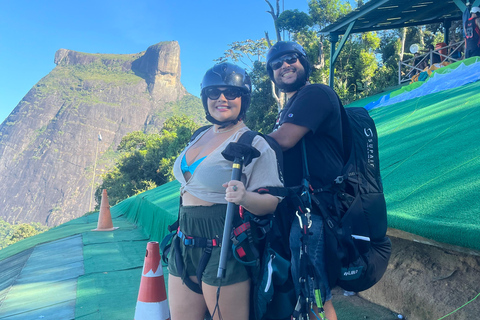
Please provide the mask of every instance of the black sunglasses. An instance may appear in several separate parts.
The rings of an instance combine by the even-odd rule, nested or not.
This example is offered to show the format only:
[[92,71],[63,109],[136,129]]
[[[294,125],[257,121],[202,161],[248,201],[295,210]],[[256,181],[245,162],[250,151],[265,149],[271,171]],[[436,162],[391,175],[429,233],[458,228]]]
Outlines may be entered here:
[[290,65],[296,63],[298,59],[298,56],[295,54],[289,54],[285,55],[273,60],[271,63],[270,61],[270,65],[273,70],[276,70],[282,67],[283,63],[285,62]]
[[221,90],[217,88],[208,88],[206,91],[206,96],[212,100],[217,100],[220,96],[222,93],[226,99],[229,100],[234,100],[237,98],[242,96],[242,92],[240,89],[236,88],[228,88],[224,90]]

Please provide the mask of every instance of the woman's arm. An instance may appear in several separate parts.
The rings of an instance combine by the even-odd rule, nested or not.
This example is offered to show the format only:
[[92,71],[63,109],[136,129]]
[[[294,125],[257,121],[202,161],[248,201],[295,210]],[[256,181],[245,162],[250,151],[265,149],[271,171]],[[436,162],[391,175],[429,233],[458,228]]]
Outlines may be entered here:
[[229,202],[235,203],[237,205],[241,205],[250,212],[256,215],[265,215],[274,212],[279,202],[278,198],[272,195],[268,194],[260,194],[255,192],[247,191],[244,185],[241,181],[232,180],[222,185],[226,188],[226,194],[225,199]]

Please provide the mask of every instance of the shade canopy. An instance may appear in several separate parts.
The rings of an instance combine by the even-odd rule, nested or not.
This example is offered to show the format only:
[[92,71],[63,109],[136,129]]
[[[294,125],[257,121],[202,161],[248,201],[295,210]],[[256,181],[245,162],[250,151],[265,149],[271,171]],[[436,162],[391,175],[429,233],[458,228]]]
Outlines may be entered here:
[[372,31],[394,29],[412,26],[424,25],[462,20],[462,13],[466,6],[461,0],[437,1],[413,0],[371,0],[364,5],[356,9],[319,32],[326,34],[335,34],[340,35],[345,34],[350,24],[355,21],[355,24],[349,33],[360,33]]
[[[449,0],[445,1],[433,0],[371,0],[320,31],[321,34],[329,34],[331,43],[330,67],[329,84],[332,88],[334,84],[334,64],[348,37],[352,33],[360,33],[374,31],[396,29],[406,27],[442,23],[445,30],[445,42],[448,43],[448,31],[452,21],[461,20],[467,6],[462,0]],[[336,46],[339,35],[344,35],[337,49]],[[475,0],[471,6],[480,6],[480,0]]]

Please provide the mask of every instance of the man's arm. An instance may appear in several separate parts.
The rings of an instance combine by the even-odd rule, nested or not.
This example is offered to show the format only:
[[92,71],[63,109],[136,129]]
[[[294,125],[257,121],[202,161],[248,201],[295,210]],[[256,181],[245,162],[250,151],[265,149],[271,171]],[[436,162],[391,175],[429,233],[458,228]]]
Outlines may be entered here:
[[309,128],[297,125],[290,123],[283,123],[280,128],[273,132],[268,135],[273,137],[281,147],[283,151],[285,151],[295,146],[305,134],[307,134],[310,130]]

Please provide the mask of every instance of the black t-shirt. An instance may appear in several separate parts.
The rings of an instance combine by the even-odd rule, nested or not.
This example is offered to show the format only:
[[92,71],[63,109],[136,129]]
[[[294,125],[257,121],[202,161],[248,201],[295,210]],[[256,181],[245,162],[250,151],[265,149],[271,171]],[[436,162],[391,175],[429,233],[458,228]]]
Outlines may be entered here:
[[465,57],[468,58],[475,56],[480,56],[480,30],[476,24],[475,18],[470,18],[465,24],[465,34],[466,42]]
[[[310,176],[310,181],[313,187],[317,188],[331,184],[335,178],[341,174],[344,162],[343,157],[344,151],[340,108],[343,108],[338,96],[330,87],[320,84],[312,84],[304,87],[291,97],[280,114],[275,129],[285,123],[290,123],[311,129],[305,136],[307,158]],[[295,146],[284,153],[284,180],[287,187],[299,185],[303,177],[301,139]]]

